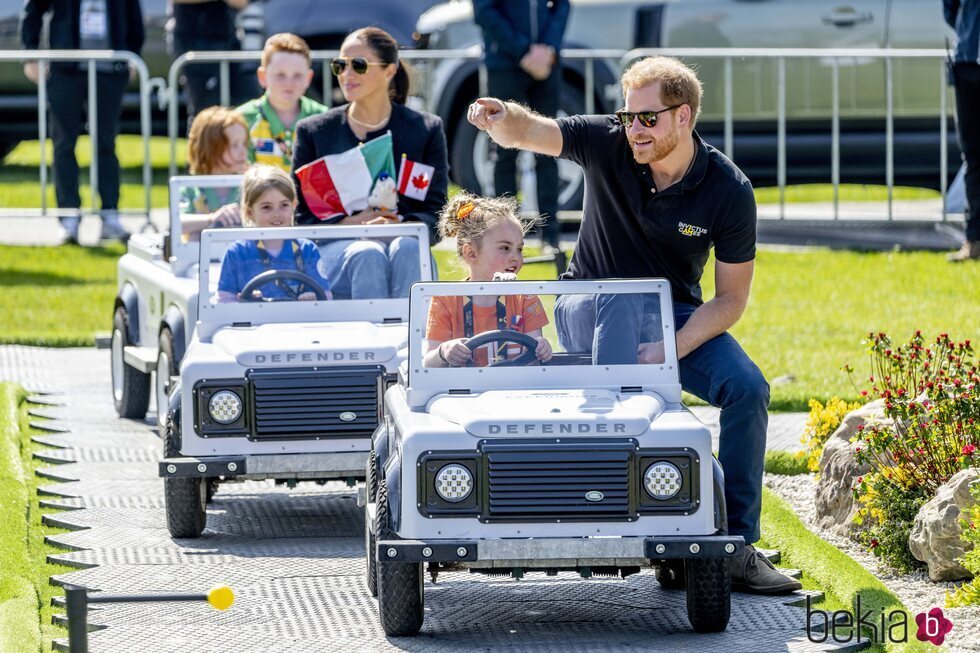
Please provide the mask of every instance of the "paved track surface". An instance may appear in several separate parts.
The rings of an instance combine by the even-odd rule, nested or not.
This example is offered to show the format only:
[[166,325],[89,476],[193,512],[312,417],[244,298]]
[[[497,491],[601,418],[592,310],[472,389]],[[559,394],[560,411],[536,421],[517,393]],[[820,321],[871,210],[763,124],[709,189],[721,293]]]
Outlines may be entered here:
[[386,639],[378,622],[376,604],[364,588],[363,521],[354,491],[341,484],[305,485],[289,491],[265,481],[223,485],[208,509],[208,529],[199,540],[172,540],[166,532],[162,481],[155,474],[162,447],[150,413],[146,421],[121,420],[115,416],[110,397],[108,352],[91,349],[47,349],[0,346],[0,379],[17,381],[32,391],[47,392],[32,411],[49,431],[36,438],[52,448],[40,455],[48,465],[38,472],[53,481],[42,489],[44,504],[67,509],[47,516],[45,521],[71,530],[48,539],[64,551],[50,556],[79,570],[53,579],[56,584],[70,582],[108,593],[171,591],[201,592],[218,583],[228,583],[238,595],[233,609],[219,613],[204,604],[103,604],[90,609],[90,623],[106,627],[89,635],[91,651],[537,651],[788,651],[835,650],[806,640],[804,610],[789,603],[802,601],[803,593],[788,597],[733,596],[731,623],[725,634],[693,635],[687,622],[684,591],[662,591],[650,569],[626,579],[582,580],[568,573],[554,578],[533,574],[520,581],[459,573],[441,574],[437,584],[426,582],[426,622],[417,638]]

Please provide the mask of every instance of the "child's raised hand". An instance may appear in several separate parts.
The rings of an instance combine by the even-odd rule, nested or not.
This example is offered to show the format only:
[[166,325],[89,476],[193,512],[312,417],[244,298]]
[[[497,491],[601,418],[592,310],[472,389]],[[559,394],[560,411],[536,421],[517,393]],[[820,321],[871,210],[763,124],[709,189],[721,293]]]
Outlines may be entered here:
[[553,354],[552,348],[549,341],[544,337],[536,337],[537,345],[535,352],[537,359],[542,362],[547,362],[552,358]]
[[446,362],[448,366],[455,367],[460,367],[465,365],[472,357],[472,350],[465,346],[466,338],[461,338],[442,342],[439,346],[439,356]]

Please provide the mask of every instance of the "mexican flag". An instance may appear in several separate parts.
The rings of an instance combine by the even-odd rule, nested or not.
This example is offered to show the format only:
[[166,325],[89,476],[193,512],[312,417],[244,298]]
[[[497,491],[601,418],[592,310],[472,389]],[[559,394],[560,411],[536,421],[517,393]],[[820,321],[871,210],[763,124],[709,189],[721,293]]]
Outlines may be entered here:
[[353,214],[368,207],[368,200],[375,182],[383,172],[394,179],[395,171],[391,132],[339,154],[328,155],[307,164],[295,171],[303,196],[311,211],[323,221],[340,216]]

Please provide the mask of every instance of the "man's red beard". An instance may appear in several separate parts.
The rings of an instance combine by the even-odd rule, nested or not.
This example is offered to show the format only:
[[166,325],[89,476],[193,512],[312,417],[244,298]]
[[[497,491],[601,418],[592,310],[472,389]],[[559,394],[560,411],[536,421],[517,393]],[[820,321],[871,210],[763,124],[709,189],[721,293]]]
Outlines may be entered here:
[[[679,136],[676,130],[671,130],[664,137],[660,138],[649,137],[652,147],[649,147],[643,154],[638,154],[634,144],[635,139],[631,137],[628,138],[635,160],[640,164],[647,164],[663,160],[666,157],[676,148],[679,142]],[[647,137],[642,137],[637,140],[647,140]]]

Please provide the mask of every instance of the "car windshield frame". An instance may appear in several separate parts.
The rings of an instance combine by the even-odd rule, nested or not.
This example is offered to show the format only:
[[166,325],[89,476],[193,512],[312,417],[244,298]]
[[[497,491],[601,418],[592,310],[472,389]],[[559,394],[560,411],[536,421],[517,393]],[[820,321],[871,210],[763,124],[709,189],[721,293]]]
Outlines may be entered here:
[[184,229],[181,210],[181,195],[185,188],[235,188],[240,187],[243,175],[183,175],[171,177],[168,182],[169,196],[169,209],[170,261],[176,275],[181,276],[188,272],[190,267],[198,262],[200,251],[200,243],[195,240],[184,241],[183,237]]
[[391,225],[351,226],[323,225],[269,228],[233,228],[204,230],[201,236],[198,269],[198,327],[201,339],[207,339],[222,327],[238,324],[255,325],[273,323],[369,321],[379,323],[407,322],[409,311],[408,298],[394,298],[347,300],[263,302],[215,302],[217,279],[211,280],[212,273],[217,273],[224,253],[231,244],[239,240],[309,239],[315,241],[325,239],[371,239],[404,236],[417,238],[419,246],[420,273],[423,281],[432,281],[432,272],[427,225],[419,222]]
[[[462,282],[422,282],[414,284],[410,296],[409,339],[409,355],[407,363],[407,393],[409,406],[423,409],[432,398],[445,393],[478,393],[491,390],[608,388],[618,390],[627,387],[655,391],[667,401],[680,402],[681,398],[673,310],[668,280],[651,278],[631,280],[597,280]],[[429,306],[434,296],[513,295],[533,295],[606,294],[657,294],[659,298],[664,338],[664,362],[660,364],[532,366],[520,367],[477,367],[447,368],[425,367],[423,363],[423,346],[426,340]],[[557,343],[551,345],[557,350]]]

